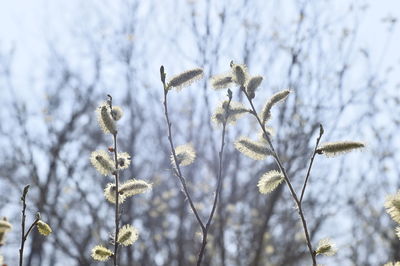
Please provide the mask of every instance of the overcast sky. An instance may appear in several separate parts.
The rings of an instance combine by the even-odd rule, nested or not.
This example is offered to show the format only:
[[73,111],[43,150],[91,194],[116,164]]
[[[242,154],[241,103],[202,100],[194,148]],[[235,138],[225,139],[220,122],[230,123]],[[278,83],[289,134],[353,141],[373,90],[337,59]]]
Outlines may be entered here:
[[[15,60],[14,70],[22,75],[28,75],[34,73],[38,63],[45,56],[47,47],[46,40],[50,37],[55,37],[58,41],[62,41],[64,32],[71,32],[72,25],[76,24],[76,15],[78,11],[84,7],[90,6],[94,2],[90,1],[68,0],[70,1],[54,0],[14,0],[12,1],[0,0],[0,51],[6,51],[15,47]],[[395,26],[393,37],[387,42],[386,40],[388,24],[383,22],[384,18],[394,17],[400,17],[400,1],[396,0],[372,0],[366,1],[369,7],[364,18],[362,18],[360,25],[360,37],[358,43],[360,47],[364,47],[372,53],[370,57],[380,60],[382,51],[391,56],[383,56],[384,60],[379,67],[383,67],[387,64],[398,64],[400,61],[400,49],[398,49],[400,42],[400,29]],[[350,1],[346,0],[337,0],[338,9],[342,6],[347,6]],[[120,2],[106,1],[107,5]],[[352,2],[360,4],[361,0]],[[177,1],[170,1],[174,3]]]

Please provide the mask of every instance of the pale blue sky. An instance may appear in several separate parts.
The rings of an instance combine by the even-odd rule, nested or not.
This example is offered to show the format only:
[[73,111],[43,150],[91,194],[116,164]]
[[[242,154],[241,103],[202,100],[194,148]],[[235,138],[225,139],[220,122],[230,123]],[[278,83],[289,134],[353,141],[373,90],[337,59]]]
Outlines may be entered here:
[[[67,1],[59,0],[14,0],[12,1],[0,0],[0,51],[6,51],[14,47],[16,52],[14,69],[21,75],[28,76],[34,74],[37,69],[37,64],[43,60],[46,54],[46,39],[53,38],[59,41],[63,41],[63,32],[70,33],[73,26],[77,27],[76,20],[76,13],[85,7],[92,5],[97,1],[89,1],[71,0]],[[386,40],[388,24],[381,21],[389,16],[400,17],[400,1],[396,0],[370,0],[366,1],[369,6],[365,17],[360,20],[360,37],[358,41],[359,47],[364,47],[372,53],[371,57],[379,61],[382,51],[391,56],[385,56],[383,63],[376,62],[377,67],[383,67],[391,63],[400,63],[400,49],[398,49],[400,42],[400,29],[396,27],[393,37],[387,46]],[[345,0],[337,0],[336,4],[339,10],[343,7],[347,6],[351,1]],[[105,2],[103,2],[112,7],[113,1]],[[363,1],[352,1],[355,3],[359,4]],[[172,3],[176,1],[168,1]],[[113,3],[120,3],[116,1]]]

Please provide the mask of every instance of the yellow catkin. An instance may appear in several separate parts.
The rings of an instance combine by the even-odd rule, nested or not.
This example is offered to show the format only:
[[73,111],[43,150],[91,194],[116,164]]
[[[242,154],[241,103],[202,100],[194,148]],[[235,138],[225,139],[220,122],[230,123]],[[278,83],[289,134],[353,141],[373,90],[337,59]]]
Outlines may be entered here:
[[113,254],[114,253],[110,250],[101,245],[96,245],[92,250],[92,251],[91,255],[94,260],[103,261],[105,261],[109,259]]
[[327,157],[331,157],[345,153],[358,149],[364,148],[365,144],[361,142],[349,141],[341,141],[337,142],[330,142],[321,144],[317,149],[317,153],[326,155]]
[[117,242],[121,244],[121,245],[128,246],[133,244],[138,238],[138,230],[132,226],[130,225],[124,225],[120,230],[118,234],[118,237]]
[[46,223],[41,220],[39,220],[36,225],[39,232],[41,234],[45,236],[47,236],[52,233],[52,230],[50,226]]
[[203,70],[199,68],[195,68],[184,72],[172,78],[168,83],[167,87],[170,88],[174,87],[178,90],[188,86],[199,79],[202,78],[203,74]]
[[331,256],[335,255],[337,251],[334,244],[333,244],[329,238],[325,238],[321,240],[320,240],[316,250],[316,254],[319,255],[319,254],[327,256]]

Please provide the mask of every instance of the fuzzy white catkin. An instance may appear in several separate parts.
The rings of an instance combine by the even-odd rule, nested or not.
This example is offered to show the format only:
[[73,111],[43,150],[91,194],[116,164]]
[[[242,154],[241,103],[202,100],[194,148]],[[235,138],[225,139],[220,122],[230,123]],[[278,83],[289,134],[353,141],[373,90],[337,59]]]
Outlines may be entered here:
[[321,144],[317,149],[317,153],[326,155],[327,157],[331,157],[345,153],[350,152],[354,150],[364,148],[365,144],[361,142],[351,141],[339,141],[337,142],[330,142]]
[[118,106],[113,106],[111,111],[110,113],[113,119],[116,121],[120,120],[122,118],[123,114],[122,108]]
[[255,160],[263,160],[268,156],[273,154],[272,152],[265,142],[257,142],[250,139],[246,137],[241,137],[236,140],[234,144],[236,149],[238,150],[245,155]]
[[102,129],[105,134],[112,133],[110,134],[114,134],[118,131],[117,130],[116,124],[113,118],[112,119],[110,108],[106,102],[104,102],[99,106],[97,110],[98,118],[98,122],[101,129]]
[[261,120],[264,125],[270,118],[271,120],[271,110],[273,106],[285,100],[290,93],[291,91],[287,89],[285,90],[279,91],[270,98],[268,100],[264,106],[261,113]]
[[321,240],[320,240],[317,247],[316,252],[317,255],[320,255],[319,254],[327,256],[331,256],[335,255],[337,251],[335,246],[329,238],[325,238]]
[[200,68],[196,68],[184,72],[172,78],[168,83],[167,87],[170,88],[174,87],[178,90],[188,86],[198,79],[202,78],[203,74],[203,70]]
[[118,162],[118,167],[120,170],[128,168],[131,162],[131,157],[129,153],[125,152],[122,152],[117,154]]
[[[112,183],[108,183],[105,189],[104,190],[104,195],[107,200],[111,203],[115,204],[116,202],[116,185]],[[125,200],[126,199],[125,195],[123,195],[119,194],[119,200],[118,198],[119,204],[122,204]]]
[[91,255],[94,260],[103,261],[105,261],[109,259],[113,254],[114,253],[110,250],[101,245],[97,245],[92,249],[92,253]]
[[211,83],[212,87],[216,90],[225,89],[231,87],[234,83],[231,73],[227,74],[225,74],[217,75],[211,78]]
[[246,92],[251,100],[252,99],[255,97],[255,92],[256,90],[260,85],[263,79],[263,77],[261,76],[254,76],[249,79],[246,85]]
[[99,173],[103,175],[108,175],[112,174],[115,170],[114,163],[110,156],[106,151],[102,150],[98,150],[91,153],[91,155],[90,160],[92,164]]
[[284,177],[282,173],[278,171],[274,170],[273,170],[264,174],[260,179],[257,186],[258,186],[260,193],[265,194],[269,193],[273,191],[284,181]]
[[225,100],[220,103],[217,107],[214,113],[211,118],[214,123],[218,125],[223,125],[224,123],[231,124],[235,124],[236,121],[245,114],[249,112],[249,108],[248,110],[242,103],[230,101],[229,108],[227,108],[228,100]]
[[138,238],[138,230],[132,226],[130,225],[124,225],[120,230],[118,234],[118,237],[117,242],[121,244],[121,245],[128,246],[133,244]]
[[123,196],[128,197],[143,193],[148,191],[151,190],[152,186],[152,185],[143,180],[131,179],[122,184],[119,191]]
[[[193,163],[196,157],[196,153],[192,145],[193,144],[184,144],[186,145],[181,145],[177,147],[176,146],[175,153],[177,158],[177,162],[176,163],[181,166],[185,166],[189,165]],[[171,162],[174,167],[175,167],[175,164],[173,155],[171,155]]]
[[247,72],[247,67],[244,65],[237,64],[233,64],[231,65],[233,81],[239,85],[242,86],[244,86],[246,82],[248,77]]

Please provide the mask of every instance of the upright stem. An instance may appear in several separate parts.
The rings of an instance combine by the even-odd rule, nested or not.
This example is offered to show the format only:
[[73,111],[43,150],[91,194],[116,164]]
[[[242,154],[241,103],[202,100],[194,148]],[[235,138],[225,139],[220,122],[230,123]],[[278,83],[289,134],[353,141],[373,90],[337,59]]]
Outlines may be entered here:
[[[161,66],[160,71],[161,76],[161,80],[163,84],[164,94],[164,102],[163,100],[164,112],[168,129],[168,138],[173,158],[174,163],[173,168],[174,166],[174,171],[177,177],[178,177],[183,188],[183,191],[189,202],[190,207],[194,214],[196,219],[200,226],[203,234],[202,249],[200,252],[198,260],[197,265],[200,265],[204,252],[204,248],[206,241],[206,236],[209,225],[208,223],[207,228],[202,221],[194,204],[187,187],[186,181],[182,174],[178,161],[172,137],[171,123],[169,117],[167,99],[168,89],[166,84],[164,68],[165,67]],[[212,214],[216,210],[213,208]],[[207,223],[211,222],[209,220]]]
[[119,174],[118,167],[117,146],[117,133],[115,133],[114,135],[113,133],[114,149],[115,171],[114,175],[115,179],[116,190],[115,191],[116,202],[115,213],[115,229],[114,250],[114,256],[113,258],[114,262],[114,266],[118,266],[118,246],[119,246],[117,241],[119,232]]
[[317,265],[316,259],[316,255],[312,247],[311,241],[308,229],[307,224],[303,211],[301,202],[298,197],[294,189],[287,173],[276,151],[275,150],[264,124],[261,121],[256,111],[252,101],[248,94],[243,86],[240,88],[248,100],[252,109],[252,114],[254,115],[260,126],[271,149],[274,158],[281,172],[284,176],[285,181],[290,191],[292,197],[296,204],[306,238],[308,249],[313,262],[313,266]]
[[167,90],[165,82],[163,82],[164,88],[164,103],[163,101],[164,108],[164,112],[167,124],[168,130],[168,138],[170,145],[171,151],[174,159],[175,169],[175,173],[178,177],[182,185],[184,193],[187,198],[189,202],[189,204],[202,230],[203,232],[205,228],[205,227],[200,217],[196,208],[195,207],[188,190],[185,179],[182,174],[179,164],[176,162],[178,162],[172,137],[171,128],[171,123],[169,118],[167,100],[167,96],[168,90]]
[[[119,246],[117,240],[118,240],[119,228],[119,177],[119,173],[118,168],[119,168],[117,151],[118,153],[117,144],[117,130],[113,135],[113,148],[114,154],[115,170],[114,174],[115,180],[115,196],[116,200],[115,205],[116,205],[115,210],[115,227],[114,248],[114,253],[113,260],[114,266],[118,266],[118,248]],[[109,102],[110,110],[112,110],[112,99],[111,95],[108,95],[109,98]]]
[[24,189],[21,198],[21,200],[23,204],[22,212],[21,231],[21,243],[19,251],[19,256],[20,254],[19,261],[19,266],[22,266],[23,264],[23,259],[24,245],[27,238],[29,234],[33,228],[37,223],[39,220],[38,216],[25,233],[25,227],[26,213],[25,215],[26,209],[26,196],[28,192],[29,188],[29,185],[26,185]]
[[219,196],[222,186],[222,172],[223,158],[223,154],[225,142],[225,138],[226,126],[227,120],[229,116],[229,108],[232,96],[231,92],[228,92],[229,100],[226,108],[225,118],[222,125],[223,127],[221,140],[221,144],[219,154],[219,167],[217,181],[217,186],[214,198],[213,206],[208,219],[205,227],[203,231],[203,237],[202,244],[198,258],[197,265],[198,266],[202,265],[201,264],[202,259],[204,255],[205,249],[207,242],[207,237],[208,233],[217,205]]
[[19,262],[19,266],[22,266],[23,264],[23,256],[25,240],[26,240],[25,235],[25,222],[26,216],[25,212],[26,208],[26,202],[25,202],[27,191],[28,193],[29,185],[24,188],[23,194],[21,198],[23,206],[22,211],[21,231],[21,245],[19,251],[20,255]]
[[318,146],[324,132],[322,125],[320,125],[320,131],[319,136],[316,141],[316,144],[312,155],[309,166],[307,172],[302,189],[300,199],[300,203],[302,203],[303,198],[305,191],[309,178],[311,171],[312,166],[314,161],[315,155],[316,155]]

